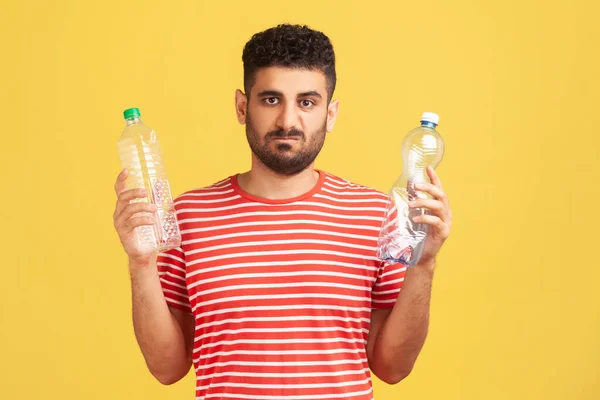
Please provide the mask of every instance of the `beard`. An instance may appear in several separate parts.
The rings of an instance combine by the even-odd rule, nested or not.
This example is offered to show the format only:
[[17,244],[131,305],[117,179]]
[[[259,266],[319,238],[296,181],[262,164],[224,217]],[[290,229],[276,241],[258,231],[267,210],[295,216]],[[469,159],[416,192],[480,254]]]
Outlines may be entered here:
[[[295,175],[305,170],[309,165],[313,163],[317,156],[320,152],[324,144],[326,133],[326,118],[321,128],[312,133],[308,142],[305,133],[296,129],[292,129],[288,131],[279,130],[268,132],[262,140],[260,135],[254,128],[250,114],[247,111],[246,132],[247,140],[254,155],[268,168],[279,175],[290,176]],[[273,142],[278,138],[284,138],[287,137],[296,137],[299,142],[291,144],[285,142],[277,143],[273,150]],[[299,146],[299,149],[294,150],[294,146]]]

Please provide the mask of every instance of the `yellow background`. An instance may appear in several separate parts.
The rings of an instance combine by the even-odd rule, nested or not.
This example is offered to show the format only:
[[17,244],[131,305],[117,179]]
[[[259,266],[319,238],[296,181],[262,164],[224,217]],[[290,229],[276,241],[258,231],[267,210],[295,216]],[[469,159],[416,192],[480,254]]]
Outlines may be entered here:
[[324,31],[335,44],[339,82],[335,97],[342,102],[338,122],[316,165],[348,179],[386,191],[400,172],[399,148],[404,133],[415,126],[422,111],[437,111],[447,152],[438,170],[454,210],[454,229],[441,254],[434,287],[430,336],[411,376],[395,387],[375,382],[376,399],[494,400],[519,399],[599,399],[600,313],[598,248],[600,159],[599,106],[600,36],[597,1],[349,1],[262,2],[154,1],[2,1],[0,32],[2,89],[0,93],[2,197],[1,205],[3,256],[0,283],[0,399],[193,399],[193,373],[172,387],[161,387],[146,370],[133,335],[126,259],[112,225],[113,183],[120,167],[115,144],[123,128],[122,110],[139,106],[145,122],[159,133],[175,195],[247,169],[250,160],[245,135],[234,114],[234,90],[242,85],[241,50],[252,34],[281,22],[305,23]]

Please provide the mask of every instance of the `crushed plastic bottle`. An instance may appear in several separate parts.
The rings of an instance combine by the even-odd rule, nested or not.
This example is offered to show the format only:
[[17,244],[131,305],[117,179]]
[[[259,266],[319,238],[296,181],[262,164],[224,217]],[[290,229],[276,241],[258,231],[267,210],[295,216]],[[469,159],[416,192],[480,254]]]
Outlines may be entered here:
[[435,169],[442,160],[444,153],[444,143],[441,136],[436,130],[439,120],[438,114],[427,112],[422,114],[421,125],[407,132],[402,144],[402,173],[393,185],[390,191],[390,202],[382,226],[378,242],[377,251],[378,258],[384,261],[392,263],[400,263],[412,267],[418,263],[422,255],[429,225],[413,223],[413,217],[430,212],[426,209],[420,208],[410,209],[407,203],[418,198],[431,198],[427,193],[415,191],[415,183],[424,182],[431,183],[426,170],[429,164]]

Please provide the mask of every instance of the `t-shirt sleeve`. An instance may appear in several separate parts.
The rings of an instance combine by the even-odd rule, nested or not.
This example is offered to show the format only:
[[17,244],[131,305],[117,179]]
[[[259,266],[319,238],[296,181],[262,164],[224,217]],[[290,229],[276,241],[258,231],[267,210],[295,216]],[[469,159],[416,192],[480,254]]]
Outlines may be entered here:
[[[398,261],[380,261],[379,265],[377,278],[372,290],[371,296],[373,309],[380,309],[391,308],[395,304],[404,282],[406,270],[406,266]],[[398,230],[401,223],[399,219],[398,210],[394,201],[388,196],[388,201],[382,224],[380,235],[385,235],[384,240],[387,246],[386,251],[394,251],[393,257],[398,257],[400,253],[398,252],[404,248],[403,243],[393,243],[398,236]],[[398,260],[401,258],[394,258]]]
[[189,313],[191,313],[191,306],[189,301],[189,297],[186,284],[186,265],[184,252],[181,247],[158,253],[157,265],[160,281],[165,299],[169,305]]
[[406,266],[400,263],[390,263],[382,262],[379,268],[379,274],[372,290],[372,308],[377,309],[389,308],[393,307],[401,290],[405,278]]

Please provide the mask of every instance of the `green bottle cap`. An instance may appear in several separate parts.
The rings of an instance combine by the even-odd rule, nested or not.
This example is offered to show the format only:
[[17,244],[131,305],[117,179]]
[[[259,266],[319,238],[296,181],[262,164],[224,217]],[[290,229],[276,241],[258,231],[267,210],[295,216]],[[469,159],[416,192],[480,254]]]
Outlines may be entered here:
[[124,111],[124,117],[125,119],[129,119],[137,117],[140,117],[140,112],[138,108],[131,108]]

